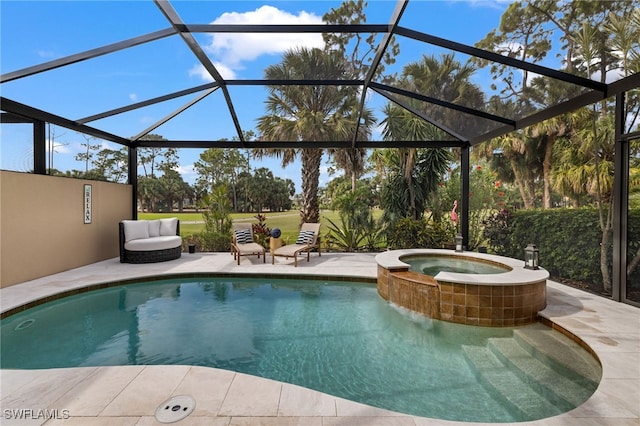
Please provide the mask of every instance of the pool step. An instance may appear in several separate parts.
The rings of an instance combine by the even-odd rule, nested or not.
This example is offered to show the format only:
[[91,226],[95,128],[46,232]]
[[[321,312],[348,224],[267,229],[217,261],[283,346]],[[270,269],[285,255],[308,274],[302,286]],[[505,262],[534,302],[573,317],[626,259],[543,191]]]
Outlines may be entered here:
[[531,386],[539,394],[546,399],[553,402],[564,411],[572,409],[586,401],[595,390],[596,385],[573,372],[566,369],[562,369],[550,362],[533,357],[519,342],[511,338],[490,338],[488,344],[489,348],[505,366],[515,373],[523,381]]
[[541,324],[538,325],[515,330],[514,337],[531,355],[537,358],[548,362],[561,372],[566,371],[572,372],[581,376],[587,381],[586,385],[597,386],[601,379],[602,371],[600,364],[592,355],[570,339]]
[[549,416],[565,412],[583,403],[593,394],[600,380],[601,370],[599,363],[587,352],[574,342],[559,335],[544,325],[515,329],[513,338],[489,338],[485,346],[462,346],[468,363],[475,372],[478,379],[489,392],[504,403],[517,418],[531,418],[542,413]]
[[517,419],[535,419],[557,415],[565,411],[543,397],[522,380],[520,376],[507,367],[489,347],[473,346],[463,346],[463,350],[468,361],[474,370],[479,381],[492,395],[498,401]]

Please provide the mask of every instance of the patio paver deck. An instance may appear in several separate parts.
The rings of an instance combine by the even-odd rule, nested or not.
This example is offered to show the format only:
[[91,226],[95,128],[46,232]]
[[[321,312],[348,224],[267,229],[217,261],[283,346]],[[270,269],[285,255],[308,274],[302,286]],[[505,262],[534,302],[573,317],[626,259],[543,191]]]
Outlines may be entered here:
[[[1,425],[157,425],[154,414],[158,405],[173,395],[189,394],[196,399],[196,410],[177,425],[302,425],[306,426],[353,425],[477,425],[486,423],[464,423],[417,417],[371,407],[289,384],[213,368],[189,366],[120,366],[38,370],[0,370]],[[540,314],[578,336],[594,350],[603,365],[602,381],[593,396],[582,405],[562,415],[517,425],[572,426],[640,426],[640,309],[549,281],[547,290],[548,307]],[[263,264],[261,259],[243,258],[238,267],[229,253],[185,253],[180,259],[168,262],[141,265],[121,264],[118,259],[112,259],[17,285],[0,290],[0,304],[2,312],[35,300],[68,290],[102,282],[168,274],[197,273],[284,274],[295,276],[343,276],[375,278],[377,269],[373,254],[347,254],[323,253],[321,257],[313,254],[310,262],[303,261],[294,269],[292,260],[276,257],[276,265]],[[42,408],[60,419],[12,419],[21,410],[33,410],[32,417]]]

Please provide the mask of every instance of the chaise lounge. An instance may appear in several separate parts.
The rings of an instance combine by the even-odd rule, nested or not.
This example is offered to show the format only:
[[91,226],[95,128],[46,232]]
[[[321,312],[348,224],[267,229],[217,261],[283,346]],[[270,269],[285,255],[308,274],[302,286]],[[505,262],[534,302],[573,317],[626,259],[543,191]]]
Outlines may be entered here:
[[297,257],[306,251],[308,263],[310,259],[310,251],[315,248],[317,251],[319,256],[321,256],[321,251],[319,241],[320,223],[304,223],[301,227],[298,238],[294,244],[289,244],[276,249],[273,251],[272,260],[273,265],[275,262],[275,257],[279,256],[287,258],[292,257],[294,258],[294,266],[297,267]]
[[123,220],[119,224],[120,263],[153,263],[171,260],[181,257],[182,247],[182,239],[180,235],[179,219],[175,218],[166,218],[168,219],[148,220]]
[[259,259],[261,255],[263,259],[263,263],[266,263],[266,256],[264,247],[254,241],[253,232],[251,223],[232,223],[233,231],[231,245],[231,252],[234,256],[234,260],[237,260],[237,264],[239,265],[241,256],[257,255]]

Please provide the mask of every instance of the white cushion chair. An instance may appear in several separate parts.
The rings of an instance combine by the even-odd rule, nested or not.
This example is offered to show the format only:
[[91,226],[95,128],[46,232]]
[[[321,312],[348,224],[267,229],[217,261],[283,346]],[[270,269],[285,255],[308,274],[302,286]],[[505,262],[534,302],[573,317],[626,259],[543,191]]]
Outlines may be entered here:
[[124,220],[119,223],[120,258],[121,263],[152,263],[176,259],[181,256],[182,248],[182,240],[180,236],[179,221],[177,218],[165,218],[167,219],[149,220]]

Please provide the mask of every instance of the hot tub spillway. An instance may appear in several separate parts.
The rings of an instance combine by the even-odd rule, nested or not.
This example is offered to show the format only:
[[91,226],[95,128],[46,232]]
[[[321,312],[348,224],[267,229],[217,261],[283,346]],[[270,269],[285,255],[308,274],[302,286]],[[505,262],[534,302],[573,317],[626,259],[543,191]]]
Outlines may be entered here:
[[[377,285],[378,293],[383,299],[431,318],[470,325],[489,326],[515,326],[529,324],[537,321],[538,312],[546,307],[546,281],[549,273],[543,269],[537,270],[525,270],[523,261],[492,255],[468,252],[458,253],[448,250],[426,249],[388,251],[375,257],[378,264]],[[409,270],[411,266],[401,261],[403,257],[420,255],[429,256],[444,256],[488,262],[504,266],[505,273],[491,274],[468,274],[441,272],[433,276],[423,274]]]

